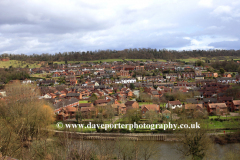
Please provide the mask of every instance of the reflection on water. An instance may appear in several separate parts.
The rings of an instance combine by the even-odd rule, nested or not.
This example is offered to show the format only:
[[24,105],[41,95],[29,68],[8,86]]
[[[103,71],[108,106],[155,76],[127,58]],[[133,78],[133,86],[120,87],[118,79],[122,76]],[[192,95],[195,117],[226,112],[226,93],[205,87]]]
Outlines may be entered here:
[[[151,141],[137,141],[137,144],[133,141],[117,141],[119,142],[104,140],[105,141],[97,140],[84,140],[83,143],[84,146],[91,146],[91,148],[96,150],[97,154],[105,155],[110,154],[114,154],[116,159],[122,157],[120,156],[124,155],[119,153],[120,150],[126,154],[131,156],[131,153],[133,157],[137,156],[139,160],[140,159],[146,159],[143,157],[148,157],[150,154],[149,160],[169,160],[188,159],[184,157],[182,157],[181,153],[176,150],[177,145],[178,146],[182,144],[174,142]],[[228,144],[224,145],[214,144],[213,146],[213,150],[210,154],[211,158],[206,158],[209,159],[229,159],[225,157],[228,156],[229,158],[230,153],[235,154],[233,153],[238,153],[240,148],[240,144],[238,143],[234,143],[236,144]],[[76,143],[83,142],[81,141],[76,141]],[[138,151],[135,153],[136,148]]]

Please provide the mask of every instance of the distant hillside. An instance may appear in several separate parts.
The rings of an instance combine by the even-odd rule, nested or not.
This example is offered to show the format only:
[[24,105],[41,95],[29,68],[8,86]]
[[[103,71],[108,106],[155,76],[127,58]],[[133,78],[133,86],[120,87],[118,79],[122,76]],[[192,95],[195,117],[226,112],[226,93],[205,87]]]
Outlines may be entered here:
[[10,60],[6,61],[0,61],[0,68],[9,68],[11,66],[14,68],[37,68],[41,67],[41,63],[36,61],[34,62],[28,63],[30,62],[15,60]]

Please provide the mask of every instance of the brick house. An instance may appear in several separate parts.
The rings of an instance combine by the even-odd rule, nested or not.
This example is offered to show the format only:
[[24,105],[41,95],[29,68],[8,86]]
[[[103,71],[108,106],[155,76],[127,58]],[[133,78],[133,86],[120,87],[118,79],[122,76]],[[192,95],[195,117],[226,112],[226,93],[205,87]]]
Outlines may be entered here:
[[77,80],[75,76],[73,77],[72,77],[69,79],[70,85],[76,85],[77,84]]
[[151,96],[157,98],[159,98],[163,95],[162,92],[156,90],[152,90],[150,93]]
[[226,73],[221,76],[223,77],[230,77],[228,78],[232,77],[230,73]]
[[76,107],[68,106],[63,108],[59,111],[59,112],[56,117],[57,120],[62,120],[63,121],[69,119],[75,118],[75,113],[77,112],[77,108]]
[[121,70],[120,71],[120,76],[129,76],[129,71]]
[[133,92],[130,90],[126,92],[126,93],[128,97],[132,97],[133,96]]
[[240,107],[240,100],[233,100],[232,103],[232,110],[230,111],[239,111]]
[[60,77],[62,75],[60,73],[56,72],[54,72],[52,76],[53,77]]
[[117,100],[123,102],[127,100],[127,94],[123,94],[119,93],[121,94],[117,94]]
[[67,99],[69,99],[73,97],[80,100],[81,98],[82,100],[82,94],[80,93],[67,93],[66,96]]
[[233,97],[220,97],[218,100],[219,103],[225,103],[227,106],[228,107],[228,111],[233,111],[234,109],[232,107],[233,101]]
[[95,107],[82,107],[80,110],[83,117],[86,118],[93,118],[97,115],[97,111]]
[[160,109],[159,105],[155,104],[150,104],[148,105],[142,105],[141,108],[142,117],[145,117],[146,112],[151,111],[155,111],[156,113],[160,113]]
[[228,109],[227,110],[227,105],[224,103],[211,103],[213,104],[208,104],[207,110],[209,114],[224,115],[227,113]]
[[124,104],[112,104],[113,109],[114,107],[115,115],[123,114],[126,114],[126,105]]
[[139,104],[135,101],[127,101],[125,104],[125,105],[128,111],[129,108],[130,109],[139,109]]
[[77,76],[80,76],[84,73],[80,70],[79,70],[75,72],[76,77]]
[[94,103],[95,106],[102,106],[107,105],[108,101],[104,99],[98,99],[100,100],[96,100]]
[[145,79],[147,82],[163,82],[164,78],[163,80],[163,76],[146,76]]
[[214,77],[218,77],[218,73],[206,72],[208,73],[203,73],[204,77],[209,78]]
[[86,107],[93,107],[94,106],[93,103],[80,103],[79,106],[79,108]]
[[190,111],[203,110],[204,108],[203,109],[203,104],[186,104],[185,103],[184,108],[186,111]]
[[136,71],[140,70],[144,70],[144,66],[135,66],[135,70],[138,70]]
[[206,109],[208,106],[208,104],[215,103],[217,103],[217,99],[215,98],[203,98],[203,105]]
[[204,104],[186,104],[184,105],[185,111],[188,115],[188,117],[196,117],[200,116],[201,117],[207,114],[207,113],[204,108],[203,105]]
[[182,78],[185,79],[190,79],[190,78],[194,79],[195,77],[195,73],[193,72],[183,72],[182,74]]

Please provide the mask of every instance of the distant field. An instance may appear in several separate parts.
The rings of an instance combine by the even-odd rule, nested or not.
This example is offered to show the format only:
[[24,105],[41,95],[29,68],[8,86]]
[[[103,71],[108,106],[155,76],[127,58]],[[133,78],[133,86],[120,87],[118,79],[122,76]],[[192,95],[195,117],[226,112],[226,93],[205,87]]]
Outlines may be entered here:
[[[11,66],[15,68],[17,67],[24,68],[28,66],[30,68],[39,68],[43,65],[45,64],[47,67],[47,62],[46,61],[44,62],[36,61],[31,63],[25,62],[27,61],[10,60],[8,61],[0,61],[0,68],[8,68]],[[176,59],[178,60],[188,62],[194,62],[198,60],[200,60],[205,61],[206,59],[211,61],[220,60],[218,61],[230,60],[232,59],[236,61],[236,60],[240,60],[240,57],[232,56],[221,56],[217,57],[202,57],[196,58],[180,59]],[[119,61],[123,61],[123,59],[101,59],[103,60],[85,61],[68,61],[68,63],[80,63],[95,62],[99,62],[97,63],[104,62],[110,62]],[[144,61],[142,62],[148,61],[152,61],[152,59],[126,59],[124,60],[131,61]],[[65,64],[65,61],[54,61],[53,63],[61,64]],[[166,60],[160,59],[156,59],[157,61],[166,62]]]
[[44,78],[46,78],[47,74],[45,73],[41,74],[31,74],[31,77]]
[[200,60],[205,61],[206,59],[211,61],[220,60],[218,61],[232,60],[232,59],[236,61],[236,60],[240,60],[240,57],[232,56],[221,56],[217,57],[203,57],[195,58],[181,59],[176,59],[178,60],[188,62],[194,62],[198,60]]
[[17,67],[24,68],[28,65],[29,68],[38,68],[42,66],[40,64],[36,64],[39,62],[35,62],[32,64],[28,63],[24,61],[10,60],[8,61],[0,61],[0,68],[9,68],[11,66],[15,68]]
[[187,59],[176,59],[178,60],[188,62],[194,62],[198,60],[200,60],[200,58],[191,58]]

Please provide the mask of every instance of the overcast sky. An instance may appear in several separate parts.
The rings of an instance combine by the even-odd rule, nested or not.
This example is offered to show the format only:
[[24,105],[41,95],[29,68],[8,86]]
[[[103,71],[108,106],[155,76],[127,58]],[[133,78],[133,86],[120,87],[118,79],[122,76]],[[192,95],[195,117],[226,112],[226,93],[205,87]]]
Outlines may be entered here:
[[240,49],[240,0],[0,0],[0,53],[28,54],[53,53],[73,51],[102,50],[110,49],[120,50],[128,48],[149,48],[182,50],[203,49]]

